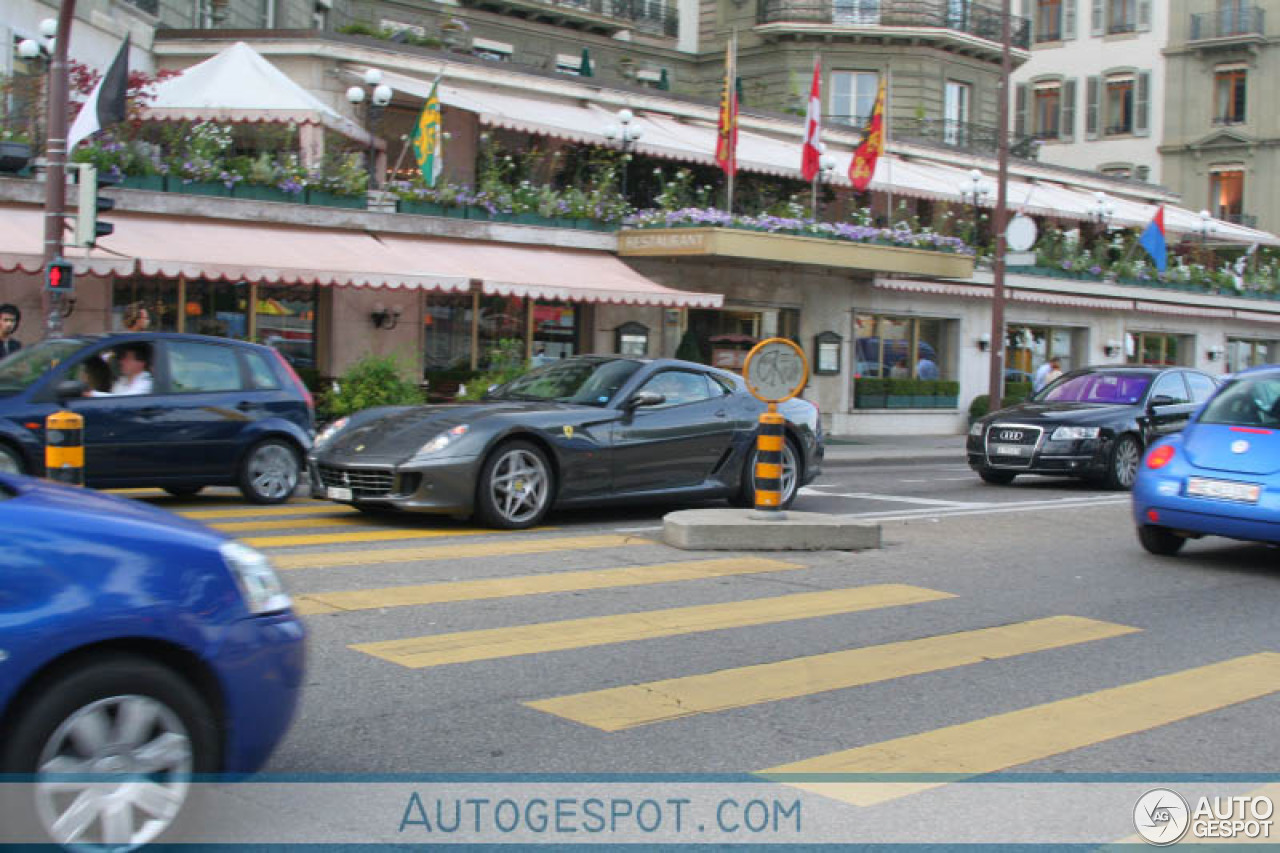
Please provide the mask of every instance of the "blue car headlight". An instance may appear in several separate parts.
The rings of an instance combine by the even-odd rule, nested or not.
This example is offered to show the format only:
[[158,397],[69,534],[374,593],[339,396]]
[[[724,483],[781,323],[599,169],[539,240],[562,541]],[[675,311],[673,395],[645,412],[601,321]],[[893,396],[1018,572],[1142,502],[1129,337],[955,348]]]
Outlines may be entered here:
[[1050,441],[1061,441],[1095,439],[1099,437],[1100,433],[1100,427],[1064,426],[1058,426],[1050,436]]
[[236,580],[248,610],[255,615],[284,610],[291,606],[291,601],[269,560],[263,553],[237,542],[225,542],[219,549],[224,562]]
[[413,456],[410,462],[438,453],[454,443],[468,432],[469,426],[464,424],[460,424],[438,434],[425,443]]

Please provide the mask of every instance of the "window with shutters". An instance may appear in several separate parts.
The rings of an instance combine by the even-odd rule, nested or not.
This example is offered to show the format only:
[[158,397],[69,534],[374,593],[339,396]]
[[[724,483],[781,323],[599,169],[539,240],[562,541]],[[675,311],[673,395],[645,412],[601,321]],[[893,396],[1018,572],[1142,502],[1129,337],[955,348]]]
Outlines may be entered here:
[[1037,43],[1052,42],[1063,40],[1063,0],[1037,0],[1034,23],[1035,25],[1034,38]]
[[1218,69],[1215,74],[1214,124],[1223,125],[1239,124],[1245,122],[1247,71],[1242,68]]
[[1131,75],[1106,78],[1103,104],[1103,135],[1108,136],[1129,135],[1135,131],[1135,78]]
[[1033,98],[1031,135],[1037,139],[1056,139],[1060,136],[1061,128],[1060,123],[1062,108],[1062,86],[1060,82],[1038,84],[1034,91]]
[[1110,0],[1107,17],[1107,34],[1129,33],[1137,30],[1138,19],[1137,10],[1138,0]]

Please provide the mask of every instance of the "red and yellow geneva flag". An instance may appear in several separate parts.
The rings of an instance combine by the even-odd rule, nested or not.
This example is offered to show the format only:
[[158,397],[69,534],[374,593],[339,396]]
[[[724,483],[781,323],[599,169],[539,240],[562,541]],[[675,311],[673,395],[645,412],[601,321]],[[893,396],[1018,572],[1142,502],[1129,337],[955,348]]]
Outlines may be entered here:
[[736,81],[736,34],[731,38],[726,51],[726,68],[720,108],[717,134],[716,163],[728,175],[736,175],[737,167],[736,153],[738,140],[738,105]]
[[861,193],[867,189],[873,178],[877,161],[884,150],[883,123],[884,119],[883,115],[886,95],[886,80],[882,77],[878,94],[871,117],[864,131],[863,141],[855,151],[849,172],[849,178],[855,190]]

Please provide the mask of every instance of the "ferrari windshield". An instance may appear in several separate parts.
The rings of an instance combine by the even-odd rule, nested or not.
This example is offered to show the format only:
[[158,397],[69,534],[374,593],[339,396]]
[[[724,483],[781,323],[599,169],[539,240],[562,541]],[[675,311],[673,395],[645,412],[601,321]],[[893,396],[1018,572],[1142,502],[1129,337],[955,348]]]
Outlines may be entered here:
[[36,382],[48,371],[85,346],[86,341],[79,339],[50,339],[22,349],[0,361],[0,396],[8,396],[21,392]]
[[1237,426],[1257,426],[1280,429],[1280,375],[1269,374],[1252,377],[1243,377],[1232,382],[1209,402],[1199,419],[1201,424],[1221,424]]
[[642,366],[640,362],[623,359],[567,359],[528,372],[489,393],[485,399],[500,400],[552,401],[601,407],[606,406],[626,381]]
[[1153,374],[1113,372],[1103,372],[1066,375],[1035,397],[1035,402],[1074,402],[1116,405],[1136,405],[1142,400],[1153,378]]

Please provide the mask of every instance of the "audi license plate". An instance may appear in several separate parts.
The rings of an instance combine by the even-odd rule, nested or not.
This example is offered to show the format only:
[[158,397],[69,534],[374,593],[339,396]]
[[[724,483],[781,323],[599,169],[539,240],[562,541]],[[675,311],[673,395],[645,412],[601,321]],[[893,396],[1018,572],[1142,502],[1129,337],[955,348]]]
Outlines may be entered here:
[[1188,496],[1200,497],[1249,503],[1255,503],[1260,499],[1261,489],[1258,485],[1193,477],[1188,479],[1186,492]]
[[998,444],[993,446],[993,455],[1004,456],[1026,456],[1031,454],[1032,447],[1025,445],[1016,445]]
[[327,498],[340,501],[349,501],[353,500],[353,492],[351,488],[339,487],[327,487]]

